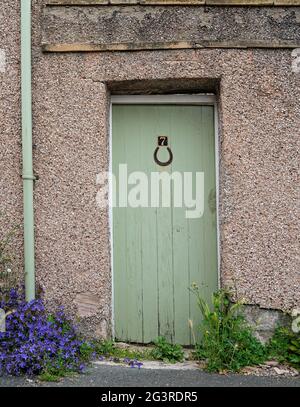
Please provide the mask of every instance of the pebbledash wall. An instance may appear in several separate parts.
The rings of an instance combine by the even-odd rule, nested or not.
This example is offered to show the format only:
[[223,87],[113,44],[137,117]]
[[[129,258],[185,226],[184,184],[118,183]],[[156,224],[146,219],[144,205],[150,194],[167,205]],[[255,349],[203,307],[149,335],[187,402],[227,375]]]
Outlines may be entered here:
[[[299,223],[299,178],[300,72],[295,61],[295,49],[300,48],[300,2],[246,1],[185,1],[109,1],[50,1],[33,0],[33,83],[34,171],[38,177],[34,192],[36,236],[36,261],[37,283],[44,291],[47,304],[51,308],[63,303],[75,318],[79,317],[82,329],[94,336],[103,337],[110,335],[112,318],[110,240],[109,214],[97,208],[96,197],[99,187],[96,183],[96,174],[109,168],[109,106],[111,94],[190,93],[212,92],[217,94],[219,110],[220,216],[221,276],[222,284],[236,287],[237,296],[246,298],[252,320],[263,317],[262,330],[277,320],[277,310],[287,311],[300,305]],[[20,116],[20,1],[0,0],[0,48],[1,52],[0,87],[0,209],[6,216],[1,221],[1,232],[12,222],[22,223],[21,141]],[[22,277],[22,235],[21,231],[13,247],[17,254],[15,267]],[[251,7],[223,5],[226,3],[253,3]],[[221,7],[207,3],[224,3]]]

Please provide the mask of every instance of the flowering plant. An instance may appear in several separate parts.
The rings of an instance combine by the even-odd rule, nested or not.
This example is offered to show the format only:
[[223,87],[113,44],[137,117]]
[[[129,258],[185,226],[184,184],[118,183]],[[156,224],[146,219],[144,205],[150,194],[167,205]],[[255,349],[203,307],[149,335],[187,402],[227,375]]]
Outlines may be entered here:
[[18,376],[24,374],[31,375],[51,372],[51,375],[63,376],[66,372],[76,371],[80,372],[84,369],[85,363],[92,354],[83,353],[82,349],[87,348],[88,344],[79,338],[76,329],[65,315],[63,309],[59,309],[54,316],[47,314],[42,300],[40,299],[29,302],[25,301],[24,295],[15,289],[11,289],[7,296],[0,292],[0,308],[7,312],[14,310],[6,317],[6,332],[0,332],[0,375],[6,374]]

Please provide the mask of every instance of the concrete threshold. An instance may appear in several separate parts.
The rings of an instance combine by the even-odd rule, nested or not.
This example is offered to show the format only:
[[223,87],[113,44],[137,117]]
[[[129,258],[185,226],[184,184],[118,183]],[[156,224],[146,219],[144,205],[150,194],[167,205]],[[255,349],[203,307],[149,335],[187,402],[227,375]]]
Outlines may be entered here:
[[[173,363],[175,364],[161,362],[159,361],[142,361],[143,364],[142,369],[145,370],[145,369],[150,370],[199,370],[200,368],[199,364],[195,362],[188,362],[190,361],[179,363]],[[96,361],[92,364],[99,366],[121,366],[127,368],[131,368],[131,366],[124,363],[118,363],[111,361]]]

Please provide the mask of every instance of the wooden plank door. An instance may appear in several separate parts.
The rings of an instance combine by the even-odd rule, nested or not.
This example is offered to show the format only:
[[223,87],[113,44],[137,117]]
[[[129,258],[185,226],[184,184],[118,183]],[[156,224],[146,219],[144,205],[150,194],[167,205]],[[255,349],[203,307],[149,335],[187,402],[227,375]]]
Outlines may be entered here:
[[[202,296],[209,299],[218,286],[217,265],[217,246],[215,148],[214,125],[214,106],[162,105],[113,105],[112,120],[112,147],[113,173],[116,178],[116,206],[113,210],[113,262],[115,335],[117,340],[129,342],[148,343],[160,336],[164,336],[170,341],[187,345],[193,344],[188,320],[192,318],[195,328],[200,322],[200,315],[194,295],[188,289],[194,281],[201,287]],[[181,174],[198,172],[204,174],[204,212],[202,217],[191,219],[186,217],[186,206],[174,207],[174,203],[168,207],[150,207],[119,207],[119,164],[127,165],[128,178],[135,171],[143,172],[148,180],[148,192],[151,197],[151,174],[164,172]],[[158,135],[166,135],[173,155],[173,163],[163,168],[155,162],[153,154],[158,142]],[[159,157],[161,161],[168,159],[169,155],[166,148],[161,148]],[[131,178],[132,185],[127,185],[129,194],[134,185]],[[196,177],[193,176],[193,187],[196,188]],[[125,184],[123,179],[121,189]]]

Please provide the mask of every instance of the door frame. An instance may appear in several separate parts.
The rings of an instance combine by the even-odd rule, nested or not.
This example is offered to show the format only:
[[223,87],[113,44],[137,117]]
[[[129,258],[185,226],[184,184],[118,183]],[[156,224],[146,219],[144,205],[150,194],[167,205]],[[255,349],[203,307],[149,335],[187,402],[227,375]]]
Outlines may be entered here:
[[[138,105],[136,104],[147,105],[152,104],[162,105],[166,104],[171,105],[205,105],[214,106],[214,120],[215,142],[215,161],[216,183],[216,203],[217,237],[217,263],[218,283],[219,289],[221,285],[221,277],[220,270],[221,258],[220,235],[220,188],[220,177],[219,134],[218,106],[216,96],[213,94],[174,94],[170,95],[111,95],[110,102],[109,125],[109,172],[112,173],[113,164],[112,147],[112,125],[112,111],[113,105]],[[111,278],[111,310],[112,314],[111,319],[111,326],[112,338],[115,339],[115,319],[114,296],[114,263],[113,240],[113,230],[112,183],[110,180],[109,187],[109,221],[110,243]]]

